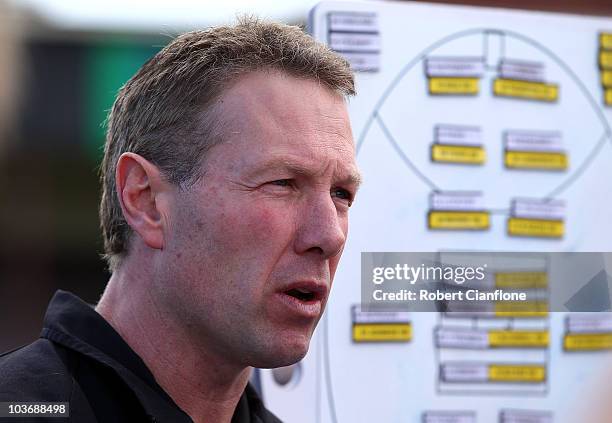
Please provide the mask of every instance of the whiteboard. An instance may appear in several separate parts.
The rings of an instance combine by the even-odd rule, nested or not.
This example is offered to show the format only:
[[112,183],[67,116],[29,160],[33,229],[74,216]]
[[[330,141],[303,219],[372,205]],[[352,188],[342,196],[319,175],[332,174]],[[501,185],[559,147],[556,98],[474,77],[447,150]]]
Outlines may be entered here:
[[[594,386],[607,357],[604,352],[565,352],[562,341],[568,316],[562,313],[521,323],[524,329],[543,329],[550,335],[549,347],[537,351],[528,349],[465,351],[436,348],[433,333],[442,326],[471,328],[472,322],[450,321],[437,313],[412,313],[412,339],[406,343],[354,343],[351,338],[351,307],[360,302],[360,254],[364,251],[434,251],[457,250],[521,251],[612,251],[612,198],[609,187],[612,180],[612,107],[605,107],[602,71],[598,65],[601,32],[612,32],[612,19],[559,14],[419,3],[369,2],[322,2],[312,11],[309,25],[311,33],[321,41],[334,43],[355,59],[363,48],[371,55],[361,61],[370,70],[356,73],[357,96],[348,101],[359,165],[365,180],[351,211],[350,233],[326,312],[314,336],[309,353],[300,364],[299,377],[281,387],[267,370],[261,373],[262,387],[267,405],[287,422],[423,422],[426,411],[468,411],[471,417],[446,421],[497,422],[504,411],[519,410],[548,413],[540,421],[576,421],[576,411],[588,398],[588,386]],[[445,362],[478,361],[540,363],[546,366],[546,381],[536,384],[485,384],[476,389],[441,382],[439,366]],[[567,162],[562,169],[531,169],[507,167],[506,134],[510,131],[558,132]],[[487,230],[435,230],[428,226],[432,192],[479,192],[488,218]],[[563,235],[559,237],[510,236],[509,229],[513,200],[521,198],[563,201]],[[431,93],[427,59],[481,58],[483,66],[476,95],[440,95]],[[478,165],[436,162],[431,157],[439,125],[478,127],[480,144],[487,159]],[[519,67],[522,61],[538,82],[558,87],[554,101],[496,95],[494,85],[504,61]],[[330,18],[348,12],[375,16],[375,20],[345,28]],[[505,322],[480,322],[478,328],[504,327]],[[365,33],[365,39],[350,38],[353,30]]]

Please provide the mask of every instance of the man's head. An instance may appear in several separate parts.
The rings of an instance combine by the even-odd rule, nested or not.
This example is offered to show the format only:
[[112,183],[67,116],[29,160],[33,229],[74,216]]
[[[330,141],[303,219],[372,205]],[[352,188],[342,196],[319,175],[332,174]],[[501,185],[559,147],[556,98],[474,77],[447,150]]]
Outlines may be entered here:
[[114,271],[125,262],[139,258],[155,275],[148,288],[162,310],[190,334],[240,364],[272,368],[297,361],[306,353],[310,337],[323,310],[348,231],[348,210],[359,183],[344,96],[353,94],[353,78],[345,61],[301,32],[298,28],[248,19],[232,27],[221,27],[182,35],[154,57],[122,88],[111,113],[102,172],[103,190],[101,212],[106,254]]

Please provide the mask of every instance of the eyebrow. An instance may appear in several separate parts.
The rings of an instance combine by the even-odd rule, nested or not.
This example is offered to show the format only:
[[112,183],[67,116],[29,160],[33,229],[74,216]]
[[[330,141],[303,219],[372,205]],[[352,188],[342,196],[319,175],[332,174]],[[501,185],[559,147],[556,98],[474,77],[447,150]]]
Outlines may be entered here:
[[[282,168],[294,174],[306,176],[313,176],[313,172],[305,167],[290,160],[282,158],[275,158],[277,159],[272,159],[262,164],[259,169],[248,174],[252,176],[258,176],[274,168]],[[349,184],[353,185],[357,188],[361,185],[363,180],[361,174],[355,169],[348,171],[350,172],[347,176],[339,178],[338,183],[343,184]]]

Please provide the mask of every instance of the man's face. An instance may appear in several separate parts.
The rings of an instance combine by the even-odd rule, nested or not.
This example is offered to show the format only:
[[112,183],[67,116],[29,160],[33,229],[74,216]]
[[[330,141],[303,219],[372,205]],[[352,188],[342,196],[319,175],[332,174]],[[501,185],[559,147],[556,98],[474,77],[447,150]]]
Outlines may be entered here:
[[197,335],[197,339],[234,362],[259,367],[277,367],[296,362],[306,354],[313,331],[323,312],[332,282],[347,237],[349,207],[357,190],[358,178],[354,147],[344,98],[312,80],[298,79],[278,72],[255,72],[242,77],[222,95],[218,115],[223,123],[223,141],[209,151],[204,164],[204,177],[190,189],[176,194],[175,208],[165,217],[168,225],[163,252],[164,267],[172,279],[171,286],[162,287],[164,299],[181,324]]

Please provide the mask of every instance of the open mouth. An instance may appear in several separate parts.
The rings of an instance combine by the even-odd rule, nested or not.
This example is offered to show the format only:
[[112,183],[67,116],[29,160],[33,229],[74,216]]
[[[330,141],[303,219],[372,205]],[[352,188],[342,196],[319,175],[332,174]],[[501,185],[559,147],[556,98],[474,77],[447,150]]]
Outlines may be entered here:
[[289,284],[278,291],[278,297],[285,306],[295,314],[305,317],[309,319],[314,319],[320,316],[323,310],[325,299],[327,295],[327,288],[324,284],[306,281]]
[[301,301],[308,302],[317,299],[317,297],[315,293],[306,289],[303,289],[299,288],[297,289],[293,289],[286,291],[286,294],[297,299]]

